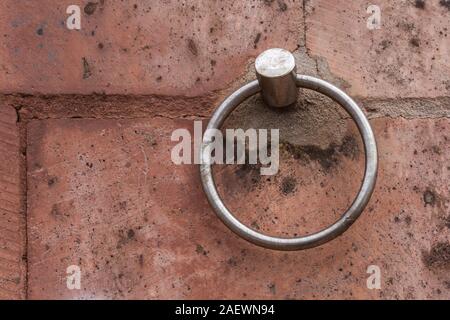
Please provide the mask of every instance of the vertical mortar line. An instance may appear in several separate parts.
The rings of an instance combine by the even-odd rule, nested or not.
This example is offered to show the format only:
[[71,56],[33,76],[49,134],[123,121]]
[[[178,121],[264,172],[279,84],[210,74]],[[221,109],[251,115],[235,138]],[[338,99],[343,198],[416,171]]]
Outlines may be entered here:
[[28,180],[27,175],[28,171],[27,164],[27,121],[22,120],[21,118],[19,109],[16,109],[17,117],[17,125],[19,129],[19,136],[20,150],[21,158],[19,167],[20,169],[20,178],[21,200],[21,209],[23,233],[22,237],[23,245],[23,251],[22,260],[24,263],[24,282],[23,286],[24,294],[24,299],[27,300],[28,298],[28,273],[29,269],[28,260],[28,210],[27,206]]
[[310,54],[309,50],[307,46],[307,24],[306,17],[307,19],[306,8],[306,4],[308,0],[302,0],[302,9],[303,27],[303,40],[305,49],[308,56],[310,56]]

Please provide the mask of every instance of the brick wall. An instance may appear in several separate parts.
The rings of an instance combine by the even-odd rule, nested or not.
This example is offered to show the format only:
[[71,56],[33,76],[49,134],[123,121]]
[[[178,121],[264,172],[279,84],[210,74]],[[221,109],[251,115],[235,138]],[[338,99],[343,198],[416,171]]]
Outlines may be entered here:
[[[0,2],[0,147],[3,157],[0,168],[0,299],[78,298],[244,298],[450,299],[450,182],[450,46],[448,24],[450,11],[445,1],[376,1],[381,10],[381,29],[367,29],[367,1],[284,0],[238,1],[62,1],[49,0],[20,2],[9,0]],[[375,193],[361,218],[339,238],[316,249],[286,253],[263,249],[243,241],[222,225],[209,206],[201,188],[197,165],[174,165],[170,159],[172,130],[183,128],[193,131],[193,120],[207,120],[220,101],[240,85],[254,78],[252,66],[255,55],[270,47],[282,47],[295,53],[299,73],[317,76],[338,85],[355,98],[370,119],[379,147],[379,175]],[[353,123],[333,102],[317,94],[302,90],[297,105],[284,113],[266,108],[258,96],[245,102],[226,124],[230,127],[279,127],[283,144],[280,173],[267,179],[251,166],[218,167],[215,174],[221,196],[240,219],[253,228],[272,235],[293,236],[314,232],[334,222],[351,203],[362,178],[364,156],[361,142]],[[72,264],[81,267],[81,290],[67,290],[65,269]],[[66,25],[68,5],[81,6],[81,30],[69,30]],[[366,269],[371,265],[381,267],[381,290],[368,290]]]

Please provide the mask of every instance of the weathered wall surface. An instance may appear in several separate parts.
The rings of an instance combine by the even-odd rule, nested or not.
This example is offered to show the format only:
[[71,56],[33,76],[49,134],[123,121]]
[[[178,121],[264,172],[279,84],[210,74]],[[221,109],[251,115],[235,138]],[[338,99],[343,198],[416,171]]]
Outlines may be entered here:
[[[422,97],[434,97],[447,96],[450,92],[449,72],[450,68],[450,36],[448,23],[449,11],[448,1],[389,1],[383,0],[370,3],[362,1],[336,1],[308,0],[307,5],[307,45],[312,55],[317,55],[325,60],[333,73],[350,83],[349,92],[353,95],[373,98]],[[365,27],[369,14],[365,11],[370,4],[377,4],[381,10],[381,29],[371,30]]]
[[[132,3],[125,1],[60,1],[48,0],[36,2],[20,2],[9,0],[0,3],[0,27],[4,35],[0,52],[2,56],[0,86],[1,92],[50,93],[69,93],[90,94],[94,92],[112,94],[156,94],[193,96],[224,88],[242,72],[249,58],[256,54],[266,47],[279,46],[293,51],[302,37],[303,23],[300,4],[294,0],[278,4],[262,1],[215,1],[203,0],[190,2],[186,1],[136,1]],[[79,4],[83,12],[80,31],[68,30],[65,25],[67,17],[66,8],[71,4]]]
[[24,180],[24,147],[20,146],[26,142],[20,139],[20,130],[17,120],[17,114],[14,108],[0,105],[0,151],[1,155],[0,168],[0,299],[21,299],[25,297],[26,281],[25,222],[25,200],[23,195],[25,190]]
[[[16,2],[7,0],[0,3],[0,23],[2,42],[0,49],[0,145],[6,158],[0,165],[0,298],[295,298],[402,299],[425,298],[450,299],[450,51],[447,23],[450,13],[445,1],[380,1],[382,29],[370,30],[366,27],[368,2],[362,1],[285,0],[237,1],[80,1],[82,30],[68,30],[65,25],[67,1]],[[295,53],[299,73],[317,76],[336,84],[355,97],[370,119],[378,141],[380,169],[376,190],[363,215],[343,236],[321,247],[305,251],[284,253],[262,249],[242,241],[223,226],[205,201],[196,165],[175,166],[170,159],[172,131],[179,128],[193,129],[193,119],[206,121],[217,105],[227,94],[254,77],[251,65],[258,52],[271,47],[283,47]],[[218,167],[215,174],[222,197],[239,218],[255,229],[282,236],[293,236],[313,232],[334,222],[350,204],[362,178],[364,158],[359,137],[347,115],[330,100],[303,90],[297,104],[284,112],[269,110],[256,96],[243,104],[226,124],[230,127],[279,128],[283,144],[280,173],[268,179],[252,166]],[[66,268],[77,264],[82,270],[82,290],[67,290]],[[369,290],[366,285],[368,265],[379,265],[382,276],[381,290]]]

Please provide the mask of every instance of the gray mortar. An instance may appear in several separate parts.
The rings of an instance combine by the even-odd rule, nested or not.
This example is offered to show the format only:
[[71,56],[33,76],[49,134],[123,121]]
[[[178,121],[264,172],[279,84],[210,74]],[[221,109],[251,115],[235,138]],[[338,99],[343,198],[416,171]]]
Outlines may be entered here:
[[[225,124],[226,128],[240,128],[244,129],[253,128],[278,128],[280,132],[280,140],[285,141],[295,146],[313,145],[322,148],[326,148],[332,144],[341,144],[346,135],[348,114],[338,105],[330,99],[322,95],[309,90],[300,90],[299,98],[296,104],[285,109],[273,109],[266,106],[262,101],[259,95],[249,98],[235,110]],[[450,97],[440,97],[437,98],[372,99],[355,99],[370,119],[384,117],[413,119],[414,118],[450,118]],[[326,60],[322,57],[310,56],[304,47],[298,47],[293,53],[296,59],[298,73],[318,77],[331,83],[345,91],[349,89],[350,85],[342,79],[332,74]],[[255,80],[254,67],[254,61],[250,61],[244,75],[237,81],[230,86],[235,90],[246,83]]]
[[[244,102],[235,110],[225,124],[225,127],[246,129],[251,128],[275,128],[280,130],[280,140],[285,141],[293,145],[310,145],[325,148],[332,144],[340,144],[345,136],[347,130],[346,113],[340,106],[327,97],[310,90],[300,89],[299,97],[296,104],[286,108],[278,109],[270,108],[265,105],[258,94]],[[304,47],[300,47],[293,52],[296,59],[298,73],[317,77],[325,80],[345,90],[349,86],[344,81],[332,75],[325,60],[320,58],[316,59],[308,55]],[[255,79],[253,61],[248,65],[246,74],[233,86],[235,90],[243,84]]]
[[373,100],[365,99],[361,104],[364,108],[368,117],[372,119],[375,118],[386,117],[397,118],[401,117],[406,119],[421,118],[450,118],[450,97],[440,97],[438,98],[430,98],[424,99],[418,98],[392,99],[383,100],[379,99]]

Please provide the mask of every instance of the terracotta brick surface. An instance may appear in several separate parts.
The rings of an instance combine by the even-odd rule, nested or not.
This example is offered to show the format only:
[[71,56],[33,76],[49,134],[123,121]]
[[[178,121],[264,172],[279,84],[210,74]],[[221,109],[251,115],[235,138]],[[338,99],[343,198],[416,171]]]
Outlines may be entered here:
[[[0,1],[0,152],[0,299],[72,298],[77,299],[237,298],[298,299],[307,298],[450,299],[450,108],[450,54],[448,1],[380,1],[382,29],[370,30],[366,27],[369,2],[337,0],[186,1],[168,0],[146,1],[7,1]],[[356,98],[370,118],[378,141],[380,166],[376,190],[363,215],[343,236],[319,248],[298,252],[278,252],[259,248],[237,237],[220,222],[204,198],[197,165],[174,165],[170,160],[172,131],[179,128],[193,129],[193,118],[207,119],[221,98],[254,77],[250,64],[257,54],[269,47],[283,47],[295,53],[299,73],[314,75],[334,83]],[[363,148],[355,127],[333,102],[303,89],[296,107],[282,112],[267,109],[258,96],[245,101],[226,124],[232,127],[265,127],[281,129],[281,164],[279,173],[272,177],[260,177],[258,166],[219,166],[214,169],[219,192],[237,217],[256,230],[278,236],[294,236],[312,233],[334,222],[350,204],[359,187],[364,166]],[[66,29],[67,6],[77,4],[81,9],[81,30]],[[81,290],[69,290],[66,285],[67,267],[75,265],[81,267]],[[369,265],[381,267],[381,290],[369,290],[366,285]]]
[[25,297],[25,262],[24,258],[25,250],[25,227],[23,215],[21,177],[21,161],[19,129],[17,123],[17,118],[16,111],[12,108],[0,104],[0,151],[1,155],[0,168],[0,299],[21,299]]
[[[52,298],[277,298],[450,298],[449,257],[449,138],[450,120],[423,119],[411,120],[387,118],[372,120],[380,151],[380,173],[375,193],[363,215],[343,236],[319,248],[300,252],[283,253],[260,248],[243,241],[222,225],[208,205],[202,192],[197,167],[193,165],[175,166],[170,159],[170,152],[175,143],[170,141],[171,130],[184,127],[192,129],[192,121],[161,118],[150,119],[110,120],[76,119],[31,121],[28,126],[29,297],[33,299]],[[283,147],[280,172],[271,178],[262,178],[254,166],[218,167],[215,174],[224,199],[237,216],[254,228],[271,234],[288,235],[308,233],[332,222],[351,201],[357,189],[364,163],[359,140],[354,127],[348,125],[346,139],[325,149]],[[77,264],[82,270],[82,290],[67,290],[66,285],[66,267]],[[378,265],[382,273],[382,290],[368,290],[366,286],[368,265]]]
[[[306,25],[306,43],[311,55],[319,57],[328,64],[332,73],[347,82],[349,94],[365,97],[431,97],[448,96],[450,92],[450,32],[448,23],[450,12],[447,1],[392,1],[382,0],[373,2],[361,1],[344,1],[308,0],[307,4]],[[370,4],[377,4],[381,10],[381,29],[369,30],[366,25],[370,14],[366,12]]]
[[[303,38],[302,4],[295,0],[263,1],[215,1],[203,0],[186,2],[173,0],[143,1],[71,1],[65,0],[19,1],[7,0],[0,3],[0,26],[2,41],[0,49],[0,92],[47,93],[73,93],[90,94],[94,92],[104,92],[110,94],[158,94],[195,96],[223,88],[245,71],[249,59],[267,47],[282,47],[293,51]],[[67,30],[65,23],[69,16],[66,12],[67,6],[77,4],[81,6],[81,30]]]

